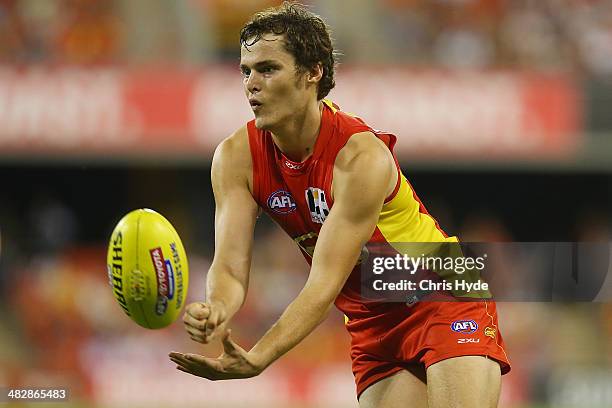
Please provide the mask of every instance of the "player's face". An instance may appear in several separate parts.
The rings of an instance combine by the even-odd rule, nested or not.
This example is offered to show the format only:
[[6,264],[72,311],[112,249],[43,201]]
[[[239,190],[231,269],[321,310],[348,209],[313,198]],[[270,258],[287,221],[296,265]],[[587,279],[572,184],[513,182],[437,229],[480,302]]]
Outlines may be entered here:
[[268,34],[247,49],[243,46],[241,50],[241,62],[240,67],[244,77],[244,90],[255,116],[255,123],[258,128],[272,131],[290,120],[304,110],[313,97],[316,101],[316,90],[306,86],[304,76],[296,72],[295,58],[284,49],[283,36]]

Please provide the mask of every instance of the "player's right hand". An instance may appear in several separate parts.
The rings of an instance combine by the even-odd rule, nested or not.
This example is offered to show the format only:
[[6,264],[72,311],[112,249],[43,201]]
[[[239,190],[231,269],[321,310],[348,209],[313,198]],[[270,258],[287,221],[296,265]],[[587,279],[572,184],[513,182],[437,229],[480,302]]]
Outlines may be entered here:
[[224,333],[225,329],[227,314],[225,308],[222,304],[199,302],[195,302],[186,306],[186,310],[183,317],[183,321],[185,328],[192,340],[204,344],[208,343],[220,334]]

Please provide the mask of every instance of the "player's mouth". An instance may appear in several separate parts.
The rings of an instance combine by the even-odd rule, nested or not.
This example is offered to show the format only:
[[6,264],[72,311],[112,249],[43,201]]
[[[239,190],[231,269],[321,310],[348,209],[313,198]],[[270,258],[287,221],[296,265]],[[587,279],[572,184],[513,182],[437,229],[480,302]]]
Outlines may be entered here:
[[259,100],[255,99],[250,99],[249,102],[253,112],[256,112],[260,110],[262,105],[262,104]]

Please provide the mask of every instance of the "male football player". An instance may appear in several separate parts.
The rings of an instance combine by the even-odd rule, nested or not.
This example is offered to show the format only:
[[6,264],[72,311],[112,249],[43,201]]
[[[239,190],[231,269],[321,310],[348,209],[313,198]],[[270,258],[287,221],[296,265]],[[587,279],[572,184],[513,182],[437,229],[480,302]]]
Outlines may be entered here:
[[[242,29],[240,68],[244,77],[244,90],[255,118],[219,144],[212,162],[212,182],[216,204],[215,256],[207,277],[207,300],[188,305],[183,321],[191,339],[205,344],[220,336],[225,352],[218,358],[173,352],[169,355],[179,370],[213,380],[255,377],[314,330],[335,304],[347,317],[346,327],[351,336],[351,356],[360,407],[496,407],[502,374],[509,370],[493,302],[418,302],[414,304],[366,301],[360,295],[360,273],[357,262],[365,244],[387,242],[457,242],[457,238],[447,236],[423,206],[402,173],[393,152],[396,136],[375,131],[361,120],[344,113],[325,97],[334,86],[335,55],[326,23],[299,4],[289,3],[257,14]],[[254,226],[260,209],[268,213],[295,241],[312,267],[304,287],[264,336],[248,352],[232,341],[227,324],[244,302],[248,285]],[[470,322],[472,342],[461,343],[452,325],[456,322]],[[363,95],[374,99],[379,95]]]

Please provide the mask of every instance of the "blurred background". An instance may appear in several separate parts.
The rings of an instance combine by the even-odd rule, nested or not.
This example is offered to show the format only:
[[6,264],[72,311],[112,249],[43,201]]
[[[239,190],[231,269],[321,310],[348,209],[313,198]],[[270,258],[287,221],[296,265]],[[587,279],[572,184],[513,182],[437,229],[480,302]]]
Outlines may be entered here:
[[[240,86],[238,32],[252,12],[280,3],[276,0],[0,0],[0,229],[3,237],[0,264],[0,386],[68,386],[72,406],[355,407],[354,386],[342,316],[336,312],[298,347],[253,380],[212,383],[176,371],[166,355],[172,350],[217,354],[218,344],[204,348],[190,341],[179,323],[161,331],[148,331],[133,324],[114,301],[105,270],[106,243],[115,224],[126,212],[139,207],[155,208],[174,223],[188,251],[191,273],[189,300],[203,299],[204,279],[214,250],[213,229],[214,205],[210,183],[210,159],[217,143],[252,117]],[[467,241],[610,241],[612,220],[612,0],[323,0],[306,2],[331,25],[341,57],[336,88],[329,97],[373,126],[398,134],[397,151],[402,168],[426,206],[446,231]],[[498,305],[502,331],[514,369],[504,380],[500,407],[612,407],[612,307],[609,295],[594,303],[502,303]],[[309,271],[293,243],[264,215],[257,224],[250,296],[233,324],[235,339],[246,348],[252,346],[299,291]]]

